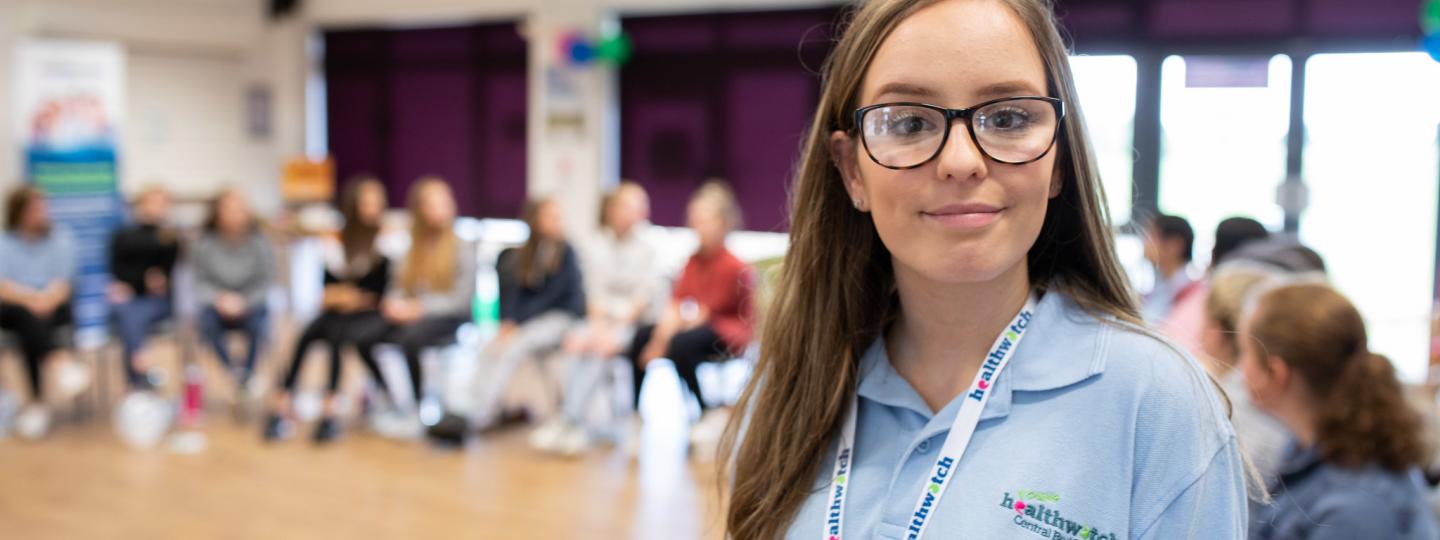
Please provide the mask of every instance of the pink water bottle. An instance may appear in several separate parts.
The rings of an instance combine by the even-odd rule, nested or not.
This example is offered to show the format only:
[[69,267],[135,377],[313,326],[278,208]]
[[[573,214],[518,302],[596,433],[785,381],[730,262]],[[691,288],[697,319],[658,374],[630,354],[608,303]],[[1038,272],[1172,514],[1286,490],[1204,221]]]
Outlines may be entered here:
[[182,427],[196,427],[199,423],[203,406],[203,371],[198,364],[190,364],[185,367],[185,377],[182,408],[180,420]]

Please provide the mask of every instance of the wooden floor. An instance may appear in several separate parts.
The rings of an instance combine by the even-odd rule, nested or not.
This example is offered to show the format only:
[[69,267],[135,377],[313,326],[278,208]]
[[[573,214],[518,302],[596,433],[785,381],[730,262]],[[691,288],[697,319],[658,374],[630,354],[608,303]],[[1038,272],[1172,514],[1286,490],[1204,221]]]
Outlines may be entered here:
[[[171,453],[165,447],[133,451],[118,440],[107,416],[57,423],[48,439],[32,443],[12,438],[0,440],[0,537],[7,539],[262,539],[446,538],[517,539],[558,538],[721,539],[714,465],[695,463],[686,455],[683,418],[672,414],[648,416],[638,459],[616,448],[574,460],[539,455],[529,449],[524,428],[506,431],[481,439],[460,450],[440,450],[421,442],[388,440],[358,427],[330,446],[318,448],[307,439],[312,426],[301,425],[294,439],[270,446],[260,441],[258,421],[243,422],[212,403],[202,426],[208,449],[194,456]],[[1,367],[7,381],[19,381],[12,356]]]

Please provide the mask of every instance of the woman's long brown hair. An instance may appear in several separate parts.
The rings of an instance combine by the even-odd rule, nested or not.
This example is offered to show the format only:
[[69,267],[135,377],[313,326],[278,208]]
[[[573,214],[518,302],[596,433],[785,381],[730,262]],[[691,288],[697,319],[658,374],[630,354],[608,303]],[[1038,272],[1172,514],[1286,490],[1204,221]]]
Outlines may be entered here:
[[[538,232],[540,212],[547,205],[558,204],[553,198],[546,198],[527,202],[522,213],[522,218],[528,227],[530,232],[528,237],[518,252],[517,270],[519,282],[528,287],[537,288],[543,285],[545,278],[559,271],[565,252],[561,243],[542,237]],[[545,246],[548,242],[556,245]]]
[[339,206],[344,222],[340,234],[340,238],[347,266],[365,268],[374,262],[376,254],[375,242],[381,228],[379,223],[365,223],[361,217],[359,207],[362,194],[367,190],[373,190],[385,199],[385,188],[379,179],[372,176],[359,176],[348,183],[342,192]]
[[[851,118],[866,69],[886,36],[901,20],[934,0],[873,0],[859,8],[822,69],[820,102],[803,148],[792,190],[790,244],[761,337],[760,355],[754,375],[735,408],[739,411],[726,430],[721,453],[734,473],[726,519],[727,534],[736,539],[777,538],[784,533],[804,499],[816,488],[817,470],[838,427],[843,406],[857,388],[858,355],[877,338],[898,305],[890,254],[880,240],[870,217],[852,208],[829,145],[832,130],[852,131]],[[1138,322],[1134,297],[1114,253],[1103,190],[1086,135],[1065,48],[1054,23],[1050,5],[1042,0],[998,0],[1014,11],[1032,35],[1046,69],[1049,95],[1063,99],[1068,113],[1057,145],[1056,173],[1064,183],[1058,198],[1051,199],[1039,237],[1027,255],[1030,281],[1036,288],[1063,291],[1092,313]]]
[[1325,284],[1297,284],[1276,288],[1261,295],[1252,309],[1248,338],[1254,339],[1262,353],[1259,360],[1268,369],[1272,361],[1283,361],[1311,393],[1317,415],[1316,445],[1324,460],[1350,468],[1373,464],[1398,472],[1425,463],[1429,454],[1422,436],[1423,422],[1419,413],[1406,402],[1404,391],[1388,359],[1369,350],[1367,334],[1361,314],[1344,296]]
[[400,280],[401,287],[409,294],[417,294],[423,286],[432,292],[448,291],[452,286],[457,271],[458,247],[459,240],[450,224],[434,229],[426,223],[420,211],[421,202],[427,191],[436,190],[444,196],[454,199],[449,186],[442,178],[426,177],[418,180],[410,189],[407,199],[411,223],[411,234],[412,242]]

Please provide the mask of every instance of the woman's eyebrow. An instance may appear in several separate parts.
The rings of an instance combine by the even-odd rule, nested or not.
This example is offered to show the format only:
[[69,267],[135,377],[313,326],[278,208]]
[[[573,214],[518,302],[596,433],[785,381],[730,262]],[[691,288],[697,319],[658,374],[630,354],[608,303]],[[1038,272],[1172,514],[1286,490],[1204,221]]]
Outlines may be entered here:
[[1046,93],[1039,90],[1029,83],[1017,80],[993,83],[983,86],[977,91],[976,96],[982,99],[1005,97],[1023,95],[1043,95]]
[[883,85],[879,88],[876,94],[877,98],[888,95],[894,95],[919,98],[935,98],[940,94],[931,88],[910,83],[900,82],[891,82]]

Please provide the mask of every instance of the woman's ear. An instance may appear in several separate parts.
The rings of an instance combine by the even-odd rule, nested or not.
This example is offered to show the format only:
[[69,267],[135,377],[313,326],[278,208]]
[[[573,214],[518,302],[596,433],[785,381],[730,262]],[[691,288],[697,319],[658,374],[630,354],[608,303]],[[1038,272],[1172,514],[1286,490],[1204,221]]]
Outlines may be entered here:
[[1293,384],[1293,380],[1294,372],[1286,362],[1278,356],[1270,355],[1267,364],[1268,369],[1272,385],[1279,391],[1288,391]]
[[868,211],[869,207],[862,179],[858,169],[857,150],[855,139],[845,132],[837,130],[832,132],[830,139],[830,152],[833,164],[840,173],[846,190],[854,206],[861,211]]

